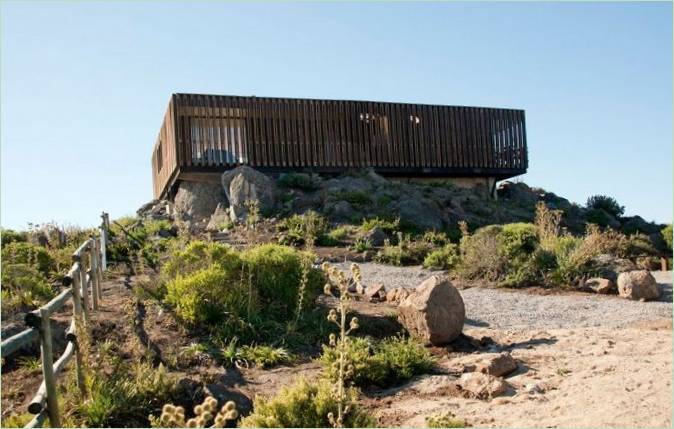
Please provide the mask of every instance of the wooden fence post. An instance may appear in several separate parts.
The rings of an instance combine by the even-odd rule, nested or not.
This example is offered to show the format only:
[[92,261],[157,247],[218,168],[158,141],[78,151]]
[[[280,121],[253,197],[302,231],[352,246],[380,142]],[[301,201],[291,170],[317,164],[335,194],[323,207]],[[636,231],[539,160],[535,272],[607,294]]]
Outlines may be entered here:
[[56,428],[60,427],[60,418],[58,404],[56,382],[53,366],[53,355],[50,316],[49,312],[40,308],[39,313],[41,320],[41,327],[40,331],[41,339],[41,360],[43,376],[45,384],[47,396],[47,409],[51,426]]
[[80,344],[78,340],[82,335],[86,335],[86,333],[81,325],[81,318],[73,318],[71,325],[66,334],[66,339],[71,342],[72,342],[75,348],[76,366],[77,385],[80,391],[81,397],[84,400],[86,393],[86,388],[84,378],[82,353],[81,355]]
[[83,304],[82,306],[84,315],[85,325],[89,323],[89,315],[90,303],[88,291],[88,285],[86,275],[86,271],[82,262],[80,262],[80,271],[79,269],[80,277],[80,283],[81,287]]
[[89,260],[89,268],[88,272],[91,282],[91,286],[93,306],[94,311],[99,309],[99,299],[97,283],[98,284],[97,270],[96,249],[95,240],[92,238],[90,245],[87,252]]
[[108,234],[107,230],[109,222],[107,219],[107,215],[104,211],[101,216],[102,220],[100,230],[101,244],[100,249],[101,247],[101,266],[103,272],[107,269],[107,243],[108,239],[107,234]]
[[73,308],[74,316],[80,318],[82,317],[82,307],[81,286],[81,282],[80,273],[81,267],[79,262],[75,262],[72,277],[73,282],[71,287],[73,292]]
[[103,298],[102,289],[103,276],[102,261],[102,252],[101,248],[102,244],[102,240],[96,240],[96,259],[97,263],[96,270],[98,290],[99,299],[102,303]]

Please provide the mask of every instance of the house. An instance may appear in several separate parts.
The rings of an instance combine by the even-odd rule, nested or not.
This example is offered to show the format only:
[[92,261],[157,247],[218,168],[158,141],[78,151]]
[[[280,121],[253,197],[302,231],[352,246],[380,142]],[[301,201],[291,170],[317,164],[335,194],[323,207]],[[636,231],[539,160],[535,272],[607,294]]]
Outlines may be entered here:
[[381,175],[406,179],[450,179],[460,186],[485,185],[493,192],[497,181],[525,173],[528,163],[524,111],[513,109],[359,101],[304,99],[186,94],[172,94],[152,155],[153,186],[155,198],[172,198],[179,181],[202,181],[219,182],[222,172],[240,165],[247,165],[271,175],[289,171],[298,171],[330,174],[368,167]]

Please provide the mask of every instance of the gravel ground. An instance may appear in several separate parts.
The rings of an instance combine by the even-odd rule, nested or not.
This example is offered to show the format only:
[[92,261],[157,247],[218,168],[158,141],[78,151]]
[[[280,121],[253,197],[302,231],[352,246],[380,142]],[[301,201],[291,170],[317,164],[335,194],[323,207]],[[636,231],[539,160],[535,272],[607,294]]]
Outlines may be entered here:
[[[596,327],[627,327],[632,324],[672,317],[672,271],[667,272],[653,272],[662,292],[661,300],[657,302],[638,302],[626,300],[618,297],[576,293],[543,295],[515,290],[484,288],[468,288],[460,291],[466,306],[466,325],[496,329],[528,328],[533,329]],[[360,263],[364,283],[383,283],[387,289],[398,287],[414,287],[430,276],[443,273],[426,270],[421,267],[396,267],[372,263]],[[350,263],[337,264],[342,269],[348,269]]]

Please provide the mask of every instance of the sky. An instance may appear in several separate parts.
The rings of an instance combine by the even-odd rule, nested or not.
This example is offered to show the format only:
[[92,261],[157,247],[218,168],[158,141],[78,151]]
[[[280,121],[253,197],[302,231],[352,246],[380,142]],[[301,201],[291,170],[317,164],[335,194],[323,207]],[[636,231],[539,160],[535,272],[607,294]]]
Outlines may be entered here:
[[235,3],[5,2],[0,5],[0,60],[1,226],[24,229],[28,222],[88,226],[99,223],[102,210],[114,217],[127,215],[152,198],[150,154],[171,93],[182,92],[310,98],[347,99],[516,108],[525,110],[530,167],[519,179],[582,204],[593,194],[610,194],[626,207],[626,214],[660,222],[671,222],[673,204],[672,147],[672,3],[306,3]]

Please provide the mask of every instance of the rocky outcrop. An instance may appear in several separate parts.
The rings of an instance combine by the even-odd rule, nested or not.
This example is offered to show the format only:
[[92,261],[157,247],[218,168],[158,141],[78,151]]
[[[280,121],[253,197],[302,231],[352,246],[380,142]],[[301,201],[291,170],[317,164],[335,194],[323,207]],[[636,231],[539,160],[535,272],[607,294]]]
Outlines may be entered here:
[[138,217],[145,219],[162,220],[170,220],[172,216],[172,205],[171,201],[154,199],[139,208],[136,213],[137,213]]
[[427,344],[442,345],[449,343],[460,335],[462,331],[465,317],[465,309],[463,301],[459,292],[448,280],[433,276],[417,287],[415,291],[401,302],[399,309],[399,319],[410,334]]
[[505,352],[484,357],[476,366],[476,371],[498,377],[508,375],[517,369],[517,363],[510,353]]
[[245,205],[246,201],[257,201],[259,205],[260,210],[270,210],[274,208],[276,200],[276,186],[273,180],[266,175],[248,166],[240,166],[224,173],[221,178],[221,183],[230,205],[230,216],[232,220],[239,220],[244,219],[247,213],[247,209]]
[[618,284],[618,292],[621,297],[633,300],[657,300],[660,296],[660,291],[656,281],[649,271],[643,270],[637,270],[621,273],[618,277],[617,286]]
[[212,183],[184,181],[179,184],[174,200],[174,206],[177,218],[184,221],[193,222],[198,222],[209,218],[219,204],[224,202],[225,197],[220,184]]
[[376,227],[364,234],[363,238],[367,241],[369,241],[371,245],[376,246],[383,246],[387,237],[386,233],[379,227]]

